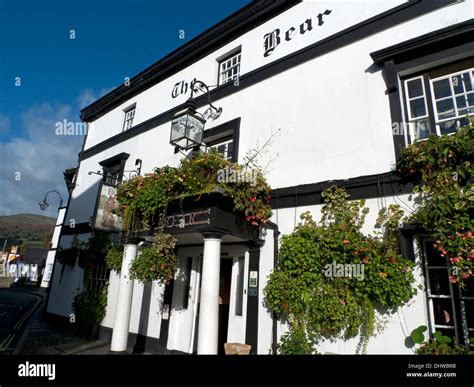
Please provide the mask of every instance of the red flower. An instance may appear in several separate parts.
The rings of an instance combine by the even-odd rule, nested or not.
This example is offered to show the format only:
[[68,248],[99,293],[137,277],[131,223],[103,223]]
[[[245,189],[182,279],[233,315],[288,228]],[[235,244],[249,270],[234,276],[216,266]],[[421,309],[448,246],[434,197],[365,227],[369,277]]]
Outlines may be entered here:
[[254,197],[250,198],[251,203],[252,202],[255,202],[256,201],[256,197]]
[[351,242],[347,239],[345,239],[342,241],[344,242],[342,243],[346,245],[350,243]]
[[251,224],[257,226],[258,226],[258,223],[256,221],[252,221]]

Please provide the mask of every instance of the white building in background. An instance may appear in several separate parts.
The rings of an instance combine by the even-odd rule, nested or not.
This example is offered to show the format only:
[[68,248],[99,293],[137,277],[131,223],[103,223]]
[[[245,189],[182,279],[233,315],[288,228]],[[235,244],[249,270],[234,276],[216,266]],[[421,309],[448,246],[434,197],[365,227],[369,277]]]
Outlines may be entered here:
[[[169,143],[171,120],[189,97],[191,80],[197,79],[215,87],[211,92],[212,103],[224,109],[219,119],[207,121],[203,141],[238,162],[257,141],[264,142],[275,130],[280,130],[270,149],[267,178],[272,188],[273,226],[268,229],[263,243],[249,231],[236,226],[235,219],[215,202],[196,209],[190,203],[188,213],[209,209],[208,225],[192,223],[177,231],[179,267],[176,279],[169,286],[133,284],[110,273],[107,313],[100,330],[101,337],[110,339],[115,328],[113,350],[142,349],[151,352],[218,353],[224,341],[251,344],[253,353],[268,354],[286,327],[265,308],[263,290],[278,253],[278,235],[292,233],[301,213],[309,210],[318,217],[322,191],[335,183],[346,188],[352,199],[366,199],[370,210],[364,232],[371,232],[379,209],[394,202],[409,212],[413,205],[409,195],[412,187],[404,184],[391,172],[402,148],[430,133],[453,133],[474,107],[473,79],[474,63],[474,7],[472,1],[443,0],[383,1],[291,1],[265,0],[253,2],[195,38],[81,111],[83,119],[89,126],[80,156],[59,245],[67,249],[75,238],[86,242],[92,233],[91,225],[102,177],[89,172],[101,171],[109,182],[115,183],[141,162],[141,173],[151,172],[156,166],[177,165],[181,157]],[[474,301],[454,291],[446,278],[441,295],[429,287],[435,255],[428,238],[415,238],[417,230],[403,229],[403,254],[421,263],[416,279],[426,288],[387,321],[385,332],[370,340],[367,353],[413,353],[403,342],[411,330],[423,324],[461,338],[474,335]],[[64,267],[56,261],[47,311],[51,317],[69,319],[74,297],[83,287],[83,270],[77,265]],[[358,339],[322,345],[321,352],[355,353]],[[102,262],[94,270],[92,280],[98,283],[109,278]],[[438,313],[440,305],[453,311],[453,320],[443,324]],[[204,94],[196,99],[200,114],[208,107]],[[219,308],[215,296],[224,291],[231,295]],[[465,303],[465,312],[460,312],[460,301]]]

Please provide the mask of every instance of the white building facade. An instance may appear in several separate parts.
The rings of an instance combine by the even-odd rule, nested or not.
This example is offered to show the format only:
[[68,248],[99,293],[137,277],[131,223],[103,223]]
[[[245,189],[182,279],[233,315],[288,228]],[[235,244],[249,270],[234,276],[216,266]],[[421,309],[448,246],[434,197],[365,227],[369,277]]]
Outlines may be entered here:
[[[107,313],[100,330],[101,337],[112,340],[112,350],[142,350],[161,353],[221,353],[222,342],[250,343],[255,354],[269,354],[286,328],[265,306],[263,290],[278,254],[278,235],[292,233],[301,213],[309,211],[318,218],[322,191],[335,183],[346,188],[352,199],[366,199],[370,210],[364,231],[371,232],[379,209],[390,204],[399,204],[407,211],[412,211],[411,186],[402,183],[392,170],[402,148],[432,133],[453,133],[474,108],[473,78],[474,66],[474,5],[472,1],[441,0],[403,1],[292,1],[264,0],[251,3],[153,65],[83,110],[82,117],[88,126],[59,243],[65,249],[75,240],[87,241],[93,231],[91,225],[102,177],[92,172],[121,176],[141,165],[141,174],[166,165],[177,166],[181,157],[169,143],[171,119],[184,105],[190,94],[190,84],[195,78],[215,87],[210,93],[213,104],[223,109],[219,119],[207,121],[203,141],[235,161],[241,160],[248,150],[278,131],[269,149],[267,179],[272,188],[272,223],[262,241],[223,223],[218,207],[214,208],[217,227],[184,228],[178,235],[178,269],[173,283],[166,287],[157,283],[145,285],[127,278],[126,267],[120,276],[97,267],[95,281],[109,280]],[[387,320],[385,331],[369,341],[367,353],[413,353],[403,342],[413,329],[421,325],[462,335],[463,326],[473,324],[472,317],[459,315],[449,326],[441,326],[436,315],[436,299],[429,290],[430,238],[417,238],[416,230],[401,230],[403,254],[419,263],[416,279],[425,289]],[[64,267],[57,261],[52,276],[47,311],[52,317],[69,319],[74,298],[83,287],[83,270],[77,265]],[[358,339],[322,344],[322,353],[355,353]],[[199,112],[204,114],[208,106],[205,94],[196,98]],[[215,301],[223,287],[230,296],[220,306]],[[456,311],[460,300],[452,292],[448,304]],[[474,301],[465,300],[467,310],[474,310]],[[133,255],[135,247],[127,245],[127,252]]]

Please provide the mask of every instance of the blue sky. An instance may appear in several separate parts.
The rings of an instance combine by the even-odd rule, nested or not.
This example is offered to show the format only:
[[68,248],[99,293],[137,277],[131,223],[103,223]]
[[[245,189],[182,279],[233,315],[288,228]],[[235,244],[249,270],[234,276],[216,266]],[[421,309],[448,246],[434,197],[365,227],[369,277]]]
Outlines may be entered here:
[[[205,30],[250,2],[242,0],[205,0],[201,1],[139,0],[92,1],[88,0],[0,0],[0,190],[0,215],[30,212],[55,216],[57,200],[51,196],[51,208],[41,213],[37,204],[49,189],[59,189],[67,199],[62,171],[77,164],[77,157],[82,141],[81,136],[55,136],[55,122],[79,120],[80,109],[122,83],[125,77],[131,77]],[[185,30],[185,40],[179,38],[179,30]]]

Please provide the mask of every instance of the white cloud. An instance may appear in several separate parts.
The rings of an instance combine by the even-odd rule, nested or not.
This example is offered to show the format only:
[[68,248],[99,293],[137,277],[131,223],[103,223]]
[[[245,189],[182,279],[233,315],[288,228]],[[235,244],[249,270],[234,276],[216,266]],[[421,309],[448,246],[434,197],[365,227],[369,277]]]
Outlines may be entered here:
[[[6,142],[0,142],[0,186],[2,195],[0,197],[0,215],[7,215],[19,213],[37,213],[55,217],[57,213],[58,199],[53,196],[47,198],[51,206],[44,212],[39,209],[38,202],[42,200],[46,192],[52,189],[60,191],[66,204],[68,195],[63,177],[63,170],[77,165],[78,157],[82,144],[83,136],[59,136],[55,134],[56,123],[66,120],[72,122],[78,121],[79,110],[77,106],[63,104],[41,103],[30,108],[21,115],[20,120],[28,136],[24,138],[14,138]],[[75,102],[79,104],[88,100],[97,94],[90,90],[83,90]],[[0,132],[2,127],[7,127],[10,118],[0,115]]]
[[97,92],[91,89],[85,89],[81,91],[75,102],[76,102],[79,107],[79,109],[82,109],[86,107],[98,99],[112,90],[114,88],[105,88]]

